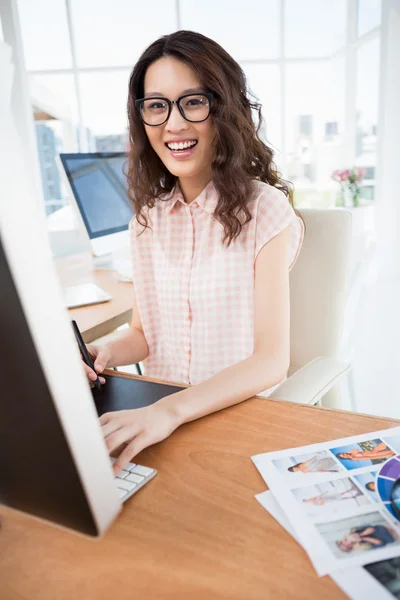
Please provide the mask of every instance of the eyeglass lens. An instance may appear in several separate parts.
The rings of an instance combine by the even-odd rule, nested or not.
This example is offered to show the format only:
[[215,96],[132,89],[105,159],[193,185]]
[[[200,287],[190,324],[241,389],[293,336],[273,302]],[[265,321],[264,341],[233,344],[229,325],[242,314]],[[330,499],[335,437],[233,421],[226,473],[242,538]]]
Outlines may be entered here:
[[[207,96],[200,94],[182,97],[179,101],[179,105],[186,120],[193,122],[203,121],[209,116],[210,106]],[[160,98],[150,98],[143,100],[141,107],[141,113],[143,121],[147,124],[152,125],[158,125],[164,123],[167,119],[169,115],[169,107],[168,102]]]

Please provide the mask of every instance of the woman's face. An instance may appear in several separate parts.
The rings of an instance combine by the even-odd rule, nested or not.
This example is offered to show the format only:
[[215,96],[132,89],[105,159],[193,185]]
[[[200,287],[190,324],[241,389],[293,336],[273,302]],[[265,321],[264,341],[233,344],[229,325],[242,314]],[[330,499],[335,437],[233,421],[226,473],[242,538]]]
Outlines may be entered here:
[[[211,176],[212,149],[215,132],[211,116],[205,121],[196,123],[185,120],[179,111],[178,107],[174,104],[167,122],[158,126],[150,126],[144,125],[150,144],[168,170],[174,175],[181,179],[190,178],[206,178],[206,184]],[[146,73],[144,81],[144,91],[145,97],[158,96],[166,97],[170,100],[176,100],[183,94],[209,91],[204,89],[194,70],[184,63],[171,57],[163,57],[150,65]],[[193,147],[180,153],[169,148],[167,144],[193,141],[197,142]]]
[[348,552],[352,550],[354,545],[354,542],[358,540],[352,540],[352,534],[349,534],[349,535],[345,537],[339,542],[340,548],[342,551],[346,551]]

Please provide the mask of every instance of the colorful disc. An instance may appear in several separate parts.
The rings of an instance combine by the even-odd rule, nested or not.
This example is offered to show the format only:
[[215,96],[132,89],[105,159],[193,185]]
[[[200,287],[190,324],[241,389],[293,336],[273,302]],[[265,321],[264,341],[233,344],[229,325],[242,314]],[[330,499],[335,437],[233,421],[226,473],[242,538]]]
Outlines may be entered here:
[[400,455],[398,455],[386,461],[382,466],[380,470],[377,474],[376,483],[376,490],[385,508],[390,514],[393,519],[393,516],[396,520],[400,521],[399,517],[397,517],[392,508],[391,499],[391,492],[394,482],[398,479],[400,479]]

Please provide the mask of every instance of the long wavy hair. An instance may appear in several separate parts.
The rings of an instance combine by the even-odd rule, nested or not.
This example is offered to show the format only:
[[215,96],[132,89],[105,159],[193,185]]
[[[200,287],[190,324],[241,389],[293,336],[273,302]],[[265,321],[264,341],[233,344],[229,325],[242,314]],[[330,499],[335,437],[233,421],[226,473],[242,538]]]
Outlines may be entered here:
[[[254,179],[265,182],[281,190],[287,197],[289,203],[293,205],[292,192],[288,183],[281,178],[273,159],[273,150],[260,139],[259,134],[263,121],[260,105],[248,88],[245,75],[239,64],[216,42],[199,33],[182,30],[159,38],[145,50],[134,67],[130,76],[128,103],[129,135],[129,149],[126,173],[129,189],[129,198],[133,202],[138,222],[145,227],[149,226],[144,209],[153,207],[157,198],[174,188],[178,179],[167,169],[151,146],[138,110],[135,105],[135,100],[144,97],[144,77],[149,66],[162,57],[172,57],[183,62],[196,72],[205,90],[213,93],[211,111],[215,132],[212,162],[212,180],[218,194],[218,202],[213,216],[222,224],[224,231],[223,242],[228,245],[239,236],[244,224],[252,219],[247,205],[255,193]],[[258,124],[253,121],[253,115],[257,115]]]

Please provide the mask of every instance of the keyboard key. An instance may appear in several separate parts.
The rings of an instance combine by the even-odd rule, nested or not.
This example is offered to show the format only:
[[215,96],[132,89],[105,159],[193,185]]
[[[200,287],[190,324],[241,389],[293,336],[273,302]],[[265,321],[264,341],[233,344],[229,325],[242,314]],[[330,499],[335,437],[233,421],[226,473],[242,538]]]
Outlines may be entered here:
[[130,471],[137,466],[135,463],[131,463],[131,462],[127,464],[124,468],[124,470]]
[[149,476],[153,471],[153,469],[144,466],[138,465],[136,465],[132,470],[131,468],[131,472],[145,477]]
[[125,479],[116,479],[115,481],[117,489],[118,488],[124,490],[128,492],[132,490],[136,487],[136,482],[130,482]]
[[129,471],[123,470],[121,470],[116,476],[116,478],[121,479],[125,479],[126,477],[129,473]]
[[144,477],[136,474],[135,473],[131,473],[122,481],[127,482],[131,482],[136,484],[140,484],[144,479]]
[[117,488],[117,490],[119,494],[119,498],[122,499],[128,494],[128,492],[124,490],[120,489]]

